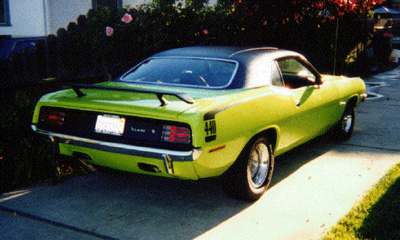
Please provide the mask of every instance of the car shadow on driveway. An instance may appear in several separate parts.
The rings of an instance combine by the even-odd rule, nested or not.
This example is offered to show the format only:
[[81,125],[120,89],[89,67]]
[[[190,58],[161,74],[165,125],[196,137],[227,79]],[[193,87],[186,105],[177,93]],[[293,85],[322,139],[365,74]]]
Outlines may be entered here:
[[[254,204],[229,198],[224,193],[217,179],[205,179],[197,181],[188,181],[132,174],[123,172],[108,174],[94,172],[86,175],[74,177],[67,179],[62,183],[54,186],[44,185],[30,188],[28,194],[6,200],[4,196],[0,196],[0,207],[10,209],[33,216],[59,223],[66,228],[74,229],[82,229],[83,234],[106,236],[119,239],[176,239],[192,239],[199,236]],[[333,147],[325,137],[321,137],[276,158],[275,171],[271,188],[275,185],[309,162],[328,151]]]
[[274,175],[271,183],[270,188],[281,181],[289,176],[303,166],[310,162],[329,151],[332,150],[337,143],[332,140],[329,136],[329,134],[325,134],[298,147],[290,151],[279,156],[275,160],[275,164]]

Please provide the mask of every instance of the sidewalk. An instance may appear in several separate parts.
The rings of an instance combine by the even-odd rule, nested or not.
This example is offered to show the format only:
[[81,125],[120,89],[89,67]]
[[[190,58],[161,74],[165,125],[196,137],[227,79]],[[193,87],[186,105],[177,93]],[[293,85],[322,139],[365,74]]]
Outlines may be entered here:
[[128,174],[112,175],[104,175],[97,172],[79,177],[70,178],[61,184],[36,186],[5,194],[0,196],[0,236],[5,239],[202,239],[317,239],[351,209],[355,202],[361,198],[392,166],[400,161],[400,126],[398,118],[400,114],[400,68],[374,76],[365,80],[372,92],[382,96],[363,102],[357,112],[355,133],[347,143],[336,144],[324,139],[318,139],[276,159],[276,169],[271,187],[261,199],[254,203],[243,202],[226,197],[215,180],[205,180],[193,182]]

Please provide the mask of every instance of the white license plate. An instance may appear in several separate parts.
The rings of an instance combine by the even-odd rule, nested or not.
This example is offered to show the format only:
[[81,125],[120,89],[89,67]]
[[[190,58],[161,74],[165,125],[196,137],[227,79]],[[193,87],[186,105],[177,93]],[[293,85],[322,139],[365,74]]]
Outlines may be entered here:
[[95,128],[95,132],[98,133],[114,135],[118,136],[122,136],[124,132],[125,125],[126,119],[118,116],[112,115],[98,115],[97,118]]

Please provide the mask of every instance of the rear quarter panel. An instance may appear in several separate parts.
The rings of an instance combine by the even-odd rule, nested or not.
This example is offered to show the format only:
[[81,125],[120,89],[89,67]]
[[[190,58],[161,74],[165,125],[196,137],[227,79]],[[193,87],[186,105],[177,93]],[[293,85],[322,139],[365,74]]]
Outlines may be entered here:
[[[280,95],[269,89],[275,87],[263,87],[263,88],[234,91],[233,92],[219,99],[228,98],[232,100],[219,104],[215,104],[214,108],[210,108],[200,114],[198,121],[192,119],[193,133],[194,138],[193,141],[194,147],[199,146],[202,150],[202,156],[193,163],[197,172],[200,177],[209,177],[221,174],[229,168],[234,162],[250,140],[258,133],[269,128],[274,128],[279,133],[278,124],[287,116],[292,114],[288,104],[275,104],[286,102],[293,101],[290,96]],[[186,112],[179,117],[190,118],[191,112],[195,112],[198,110],[194,108]],[[210,127],[210,123],[215,124],[215,135],[214,137],[206,127]]]

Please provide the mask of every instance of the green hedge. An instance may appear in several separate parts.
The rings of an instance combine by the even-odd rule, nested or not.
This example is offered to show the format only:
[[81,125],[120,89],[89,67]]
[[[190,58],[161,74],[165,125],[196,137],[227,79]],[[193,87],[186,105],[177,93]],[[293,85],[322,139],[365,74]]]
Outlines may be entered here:
[[[77,24],[71,23],[66,30],[59,30],[58,37],[65,35],[69,36],[65,56],[65,62],[69,62],[68,66],[71,72],[83,64],[102,68],[109,74],[116,76],[125,71],[144,58],[160,51],[172,48],[195,45],[265,46],[274,46],[301,52],[323,72],[332,72],[336,46],[338,72],[343,73],[345,69],[345,60],[351,49],[364,40],[368,36],[370,27],[365,18],[360,18],[360,14],[351,13],[335,17],[321,11],[304,10],[299,12],[294,9],[286,9],[287,5],[278,6],[268,2],[250,2],[230,5],[217,5],[213,7],[200,7],[189,3],[185,5],[181,4],[175,5],[168,4],[160,6],[155,3],[119,10],[112,10],[105,8],[98,11],[90,11],[87,16],[80,16]],[[125,14],[129,14],[131,21],[126,23],[121,20]],[[109,37],[106,33],[106,28],[112,28],[113,32]]]
[[36,102],[37,98],[42,93],[36,88],[31,87],[19,90],[9,89],[1,89],[0,126],[0,183],[0,193],[10,190],[14,188],[29,185],[45,179],[51,176],[53,172],[54,163],[50,157],[50,147],[48,141],[44,138],[33,133],[30,127],[33,113],[33,109]]

